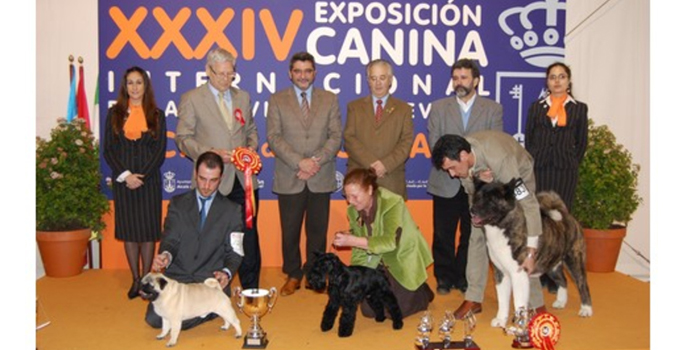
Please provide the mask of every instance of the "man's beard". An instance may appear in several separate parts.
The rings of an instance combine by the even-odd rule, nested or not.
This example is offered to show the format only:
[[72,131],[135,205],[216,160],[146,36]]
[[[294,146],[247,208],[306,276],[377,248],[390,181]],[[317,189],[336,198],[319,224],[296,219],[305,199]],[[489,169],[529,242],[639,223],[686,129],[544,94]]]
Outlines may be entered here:
[[462,85],[457,85],[454,89],[457,96],[457,97],[461,98],[469,95],[472,91],[472,89],[466,86]]

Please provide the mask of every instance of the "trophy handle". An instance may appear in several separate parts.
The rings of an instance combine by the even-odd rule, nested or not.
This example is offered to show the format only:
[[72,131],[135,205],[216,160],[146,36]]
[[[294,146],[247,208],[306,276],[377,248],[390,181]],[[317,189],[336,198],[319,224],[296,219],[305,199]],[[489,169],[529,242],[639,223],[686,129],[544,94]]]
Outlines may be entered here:
[[241,294],[242,290],[240,286],[236,286],[233,291],[233,295],[235,296],[236,301],[236,305],[242,313],[243,303],[243,302]]
[[268,302],[268,312],[271,312],[273,307],[276,302],[278,295],[277,290],[275,287],[271,287],[269,291],[270,293],[270,298]]

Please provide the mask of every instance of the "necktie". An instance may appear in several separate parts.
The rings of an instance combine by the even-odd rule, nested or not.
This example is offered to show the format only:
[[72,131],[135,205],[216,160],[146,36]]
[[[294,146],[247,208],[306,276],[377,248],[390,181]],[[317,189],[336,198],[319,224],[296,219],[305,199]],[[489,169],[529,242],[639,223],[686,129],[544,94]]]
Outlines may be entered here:
[[303,121],[305,123],[307,123],[309,118],[309,110],[310,110],[307,98],[305,97],[307,96],[306,92],[301,92],[302,102],[301,106]]
[[218,95],[218,104],[223,118],[229,130],[233,128],[232,119],[232,115],[225,103],[224,94],[223,92],[219,92]]
[[382,100],[377,100],[377,105],[375,115],[375,122],[378,123],[380,122],[381,118],[383,113]]
[[200,200],[201,206],[199,214],[200,214],[200,219],[199,228],[201,231],[203,227],[206,220],[207,211],[206,210],[206,203],[208,199],[209,198],[199,198]]

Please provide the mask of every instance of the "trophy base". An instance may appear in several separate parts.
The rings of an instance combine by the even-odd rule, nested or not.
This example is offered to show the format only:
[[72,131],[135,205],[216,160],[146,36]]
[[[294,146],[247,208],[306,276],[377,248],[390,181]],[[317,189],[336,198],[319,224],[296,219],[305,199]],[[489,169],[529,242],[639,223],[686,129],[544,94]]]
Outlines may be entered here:
[[242,348],[247,349],[264,349],[268,345],[269,341],[266,337],[260,338],[250,338],[246,335],[244,339],[244,343]]
[[444,342],[431,342],[425,347],[423,347],[416,345],[416,350],[439,350],[443,349],[456,350],[454,349],[461,350],[480,350],[479,346],[473,341],[468,345],[463,341],[457,341],[455,342],[451,342],[446,348]]
[[511,345],[513,347],[511,348],[520,349],[529,349],[533,348],[533,344],[532,346],[531,342],[522,342],[514,339]]

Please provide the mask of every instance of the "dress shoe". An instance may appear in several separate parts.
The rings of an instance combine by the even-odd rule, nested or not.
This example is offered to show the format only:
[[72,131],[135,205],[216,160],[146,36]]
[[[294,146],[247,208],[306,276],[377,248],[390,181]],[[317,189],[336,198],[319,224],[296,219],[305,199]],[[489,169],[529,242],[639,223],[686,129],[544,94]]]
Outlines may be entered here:
[[450,285],[446,284],[439,283],[437,287],[437,294],[441,295],[445,295],[449,294],[450,290]]
[[288,278],[288,279],[282,288],[281,287],[280,295],[285,296],[291,295],[295,293],[296,290],[300,289],[300,280],[295,278]]
[[535,315],[543,313],[547,313],[546,306],[542,305],[544,306],[539,307],[535,309]]
[[455,318],[459,320],[464,319],[470,309],[473,314],[479,314],[482,310],[481,303],[465,300],[458,308],[454,313]]
[[133,299],[139,296],[140,284],[140,279],[134,279],[131,286],[130,290],[129,290],[127,295],[129,299]]
[[466,282],[462,283],[461,283],[454,285],[454,288],[460,290],[460,292],[465,293],[467,290],[467,286]]

